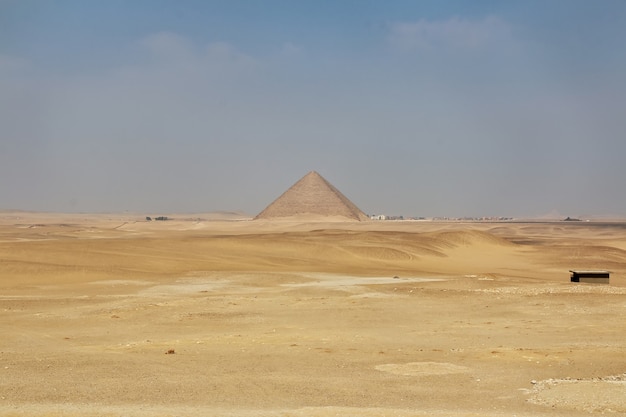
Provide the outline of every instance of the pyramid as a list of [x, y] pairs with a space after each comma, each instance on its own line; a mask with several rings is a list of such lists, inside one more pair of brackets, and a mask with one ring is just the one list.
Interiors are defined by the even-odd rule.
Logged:
[[254, 218], [257, 219], [266, 219], [304, 215], [333, 216], [342, 216], [354, 220], [361, 221], [369, 219], [363, 212], [336, 188], [315, 171], [311, 171], [287, 190]]

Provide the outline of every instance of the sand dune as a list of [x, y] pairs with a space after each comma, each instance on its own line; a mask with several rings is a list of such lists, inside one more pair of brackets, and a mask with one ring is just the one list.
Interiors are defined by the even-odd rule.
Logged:
[[[304, 221], [231, 221], [195, 219], [153, 222], [125, 216], [89, 215], [4, 214], [0, 219], [0, 361], [0, 415], [15, 416], [81, 415], [354, 416], [584, 416], [590, 413], [626, 414], [624, 329], [623, 315], [626, 304], [626, 239], [623, 224], [370, 222]], [[571, 268], [611, 269], [611, 285], [571, 284], [568, 279]]]

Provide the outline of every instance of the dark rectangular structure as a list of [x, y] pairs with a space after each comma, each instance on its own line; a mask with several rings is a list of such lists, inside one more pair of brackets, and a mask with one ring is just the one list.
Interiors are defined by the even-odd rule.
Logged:
[[609, 271], [597, 271], [581, 270], [577, 271], [573, 270], [570, 270], [571, 274], [571, 282], [595, 283], [608, 284], [610, 275]]

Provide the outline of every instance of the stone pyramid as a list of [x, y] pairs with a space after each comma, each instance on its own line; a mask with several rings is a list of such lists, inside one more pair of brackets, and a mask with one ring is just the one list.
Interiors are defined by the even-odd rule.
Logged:
[[287, 190], [254, 218], [257, 219], [265, 219], [296, 216], [301, 215], [334, 216], [342, 216], [354, 220], [361, 221], [369, 219], [363, 212], [336, 188], [315, 171], [311, 171]]

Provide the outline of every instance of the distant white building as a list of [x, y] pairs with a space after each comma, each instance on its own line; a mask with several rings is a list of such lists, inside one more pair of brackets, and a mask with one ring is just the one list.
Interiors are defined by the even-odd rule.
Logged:
[[373, 220], [387, 220], [387, 216], [382, 214], [378, 215], [372, 215], [369, 217]]

